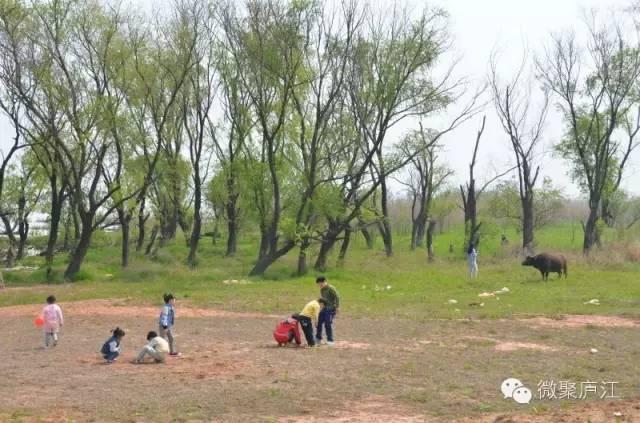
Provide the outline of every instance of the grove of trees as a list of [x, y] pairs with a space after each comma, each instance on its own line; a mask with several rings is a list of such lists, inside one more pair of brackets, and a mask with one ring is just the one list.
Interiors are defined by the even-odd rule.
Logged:
[[[426, 246], [432, 259], [434, 227], [452, 207], [438, 203], [453, 172], [441, 160], [446, 136], [493, 104], [515, 163], [476, 187], [474, 169], [483, 129], [478, 131], [467, 184], [460, 186], [468, 242], [477, 242], [479, 227], [475, 211], [478, 198], [492, 182], [513, 171], [518, 176], [516, 185], [500, 184], [491, 204], [504, 217], [516, 219], [522, 227], [522, 251], [534, 251], [534, 230], [545, 222], [545, 211], [558, 203], [559, 193], [538, 178], [542, 161], [539, 150], [548, 109], [554, 104], [561, 110], [566, 131], [555, 150], [571, 164], [574, 177], [589, 197], [589, 213], [584, 224], [584, 252], [598, 242], [598, 221], [610, 221], [622, 210], [620, 185], [626, 165], [637, 145], [640, 128], [640, 51], [636, 32], [614, 21], [588, 23], [589, 39], [582, 44], [572, 33], [554, 36], [545, 50], [511, 76], [501, 79], [497, 57], [493, 57], [486, 85], [458, 76], [447, 12], [427, 5], [419, 10], [397, 4], [379, 8], [354, 0], [248, 0], [241, 3], [224, 0], [173, 0], [150, 16], [137, 12], [135, 5], [95, 0], [0, 0], [0, 109], [13, 132], [3, 134], [0, 173], [0, 218], [12, 257], [23, 258], [33, 213], [46, 214], [48, 241], [43, 252], [49, 276], [56, 253], [70, 254], [64, 277], [72, 281], [81, 268], [96, 232], [115, 225], [121, 233], [121, 266], [130, 265], [130, 247], [152, 256], [181, 231], [185, 236], [185, 260], [191, 267], [208, 258], [197, 255], [202, 236], [225, 236], [225, 256], [236, 255], [240, 236], [249, 231], [259, 233], [252, 275], [259, 275], [284, 256], [295, 250], [299, 274], [308, 271], [311, 250], [314, 269], [326, 270], [330, 251], [340, 243], [339, 261], [345, 261], [352, 235], [361, 232], [368, 241], [373, 230], [380, 234], [387, 257], [395, 252], [390, 209], [392, 180], [406, 187], [411, 200], [411, 248]], [[543, 106], [536, 109], [529, 102], [534, 87], [544, 90]], [[205, 229], [205, 215], [213, 215], [216, 225], [211, 233]], [[408, 125], [411, 129], [398, 138], [393, 131]], [[445, 115], [445, 123], [435, 128], [434, 118]]]

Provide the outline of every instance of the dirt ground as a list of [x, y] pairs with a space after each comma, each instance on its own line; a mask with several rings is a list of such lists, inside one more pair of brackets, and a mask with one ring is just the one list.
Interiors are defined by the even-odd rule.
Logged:
[[[128, 362], [145, 342], [146, 331], [156, 330], [159, 307], [131, 305], [126, 300], [61, 303], [66, 321], [57, 347], [45, 351], [42, 347], [42, 333], [32, 324], [42, 305], [31, 305], [0, 308], [1, 323], [0, 360], [0, 422], [113, 422], [314, 422], [327, 421], [356, 423], [373, 422], [583, 422], [640, 421], [640, 323], [632, 320], [599, 316], [568, 316], [563, 319], [425, 321], [356, 319], [340, 316], [336, 321], [337, 345], [315, 348], [277, 347], [271, 333], [280, 316], [238, 313], [192, 308], [180, 303], [177, 310], [176, 341], [183, 355], [162, 364], [133, 365]], [[592, 396], [586, 399], [560, 400], [540, 399], [537, 390], [539, 381], [616, 382], [615, 398]], [[113, 366], [104, 363], [97, 352], [115, 325], [125, 329], [124, 354]], [[535, 395], [529, 405], [504, 398], [500, 390], [502, 380], [517, 376]]]

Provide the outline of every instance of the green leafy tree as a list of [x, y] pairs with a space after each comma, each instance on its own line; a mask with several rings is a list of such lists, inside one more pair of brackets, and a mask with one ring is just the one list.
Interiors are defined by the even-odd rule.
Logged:
[[[542, 58], [538, 60], [538, 72], [545, 87], [553, 92], [558, 99], [558, 106], [562, 112], [567, 130], [558, 150], [572, 165], [573, 176], [588, 194], [589, 215], [583, 224], [584, 230], [583, 251], [586, 255], [599, 240], [598, 228], [603, 203], [619, 184], [629, 157], [638, 144], [636, 137], [640, 128], [640, 112], [637, 101], [638, 82], [640, 78], [640, 47], [637, 42], [628, 38], [622, 27], [622, 18], [603, 25], [591, 24], [588, 29], [588, 40], [585, 48], [579, 45], [573, 33], [556, 36]], [[590, 73], [582, 72], [588, 68]]]

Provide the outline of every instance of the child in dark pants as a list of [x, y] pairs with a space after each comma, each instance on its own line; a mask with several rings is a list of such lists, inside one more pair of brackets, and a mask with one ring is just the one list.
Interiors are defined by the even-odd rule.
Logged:
[[107, 360], [107, 363], [111, 363], [115, 362], [117, 358], [120, 354], [121, 350], [120, 344], [122, 339], [125, 335], [124, 331], [117, 326], [112, 332], [112, 336], [104, 343], [100, 351], [104, 359]]
[[324, 276], [320, 276], [316, 278], [316, 283], [320, 288], [321, 297], [326, 300], [326, 304], [320, 313], [319, 316], [316, 334], [316, 342], [319, 343], [322, 341], [322, 335], [323, 327], [325, 328], [327, 337], [327, 345], [334, 346], [333, 330], [332, 326], [333, 320], [337, 313], [340, 305], [340, 299], [336, 290], [332, 285], [328, 284]]
[[314, 323], [317, 323], [319, 314], [322, 309], [326, 304], [326, 300], [320, 298], [306, 304], [302, 311], [298, 314], [291, 316], [294, 318], [300, 323], [307, 342], [310, 348], [316, 345], [313, 332], [314, 327]]

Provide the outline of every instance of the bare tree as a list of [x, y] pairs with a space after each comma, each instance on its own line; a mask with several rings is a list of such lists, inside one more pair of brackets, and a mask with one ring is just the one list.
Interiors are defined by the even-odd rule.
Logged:
[[522, 62], [512, 79], [505, 82], [501, 81], [498, 72], [498, 59], [495, 53], [491, 55], [489, 82], [492, 92], [494, 105], [502, 127], [509, 139], [511, 148], [515, 156], [520, 201], [522, 210], [522, 246], [523, 254], [533, 254], [534, 242], [534, 200], [535, 186], [539, 175], [540, 167], [536, 163], [536, 148], [541, 142], [548, 109], [549, 99], [546, 90], [538, 110], [532, 110], [536, 101], [533, 94], [531, 78], [526, 74], [528, 65], [526, 50]]
[[[411, 212], [412, 223], [411, 250], [423, 246], [429, 227], [433, 230], [435, 222], [431, 215], [431, 206], [435, 195], [448, 177], [452, 175], [453, 171], [437, 163], [439, 144], [431, 144], [430, 140], [438, 131], [425, 130], [420, 122], [420, 129], [408, 135], [399, 146], [400, 153], [404, 156], [412, 156], [413, 158], [409, 164], [408, 181], [398, 181], [406, 187], [412, 201]], [[432, 248], [430, 249], [430, 258], [433, 254]], [[414, 156], [416, 150], [421, 152]], [[425, 144], [429, 147], [424, 148]]]
[[[557, 149], [573, 164], [575, 177], [589, 196], [589, 215], [583, 224], [584, 230], [583, 252], [587, 254], [599, 238], [597, 223], [601, 217], [602, 202], [607, 199], [607, 188], [618, 186], [630, 155], [638, 144], [636, 137], [640, 128], [640, 111], [634, 98], [640, 76], [640, 50], [637, 39], [631, 40], [626, 35], [620, 20], [599, 24], [595, 15], [588, 25], [588, 37], [586, 48], [581, 47], [572, 32], [552, 37], [551, 44], [537, 61], [540, 78], [546, 88], [552, 91], [557, 98], [567, 126], [567, 134]], [[626, 136], [617, 135], [619, 130], [626, 132]]]
[[479, 189], [476, 188], [475, 169], [477, 162], [477, 155], [481, 138], [485, 128], [486, 116], [483, 116], [481, 125], [477, 133], [471, 161], [469, 165], [469, 178], [465, 185], [459, 186], [462, 203], [462, 208], [464, 213], [465, 233], [463, 248], [466, 251], [470, 244], [477, 245], [479, 241], [479, 231], [482, 224], [478, 222], [477, 215], [477, 204], [480, 197], [490, 184], [515, 169], [511, 168], [504, 172], [497, 174], [484, 183]]

